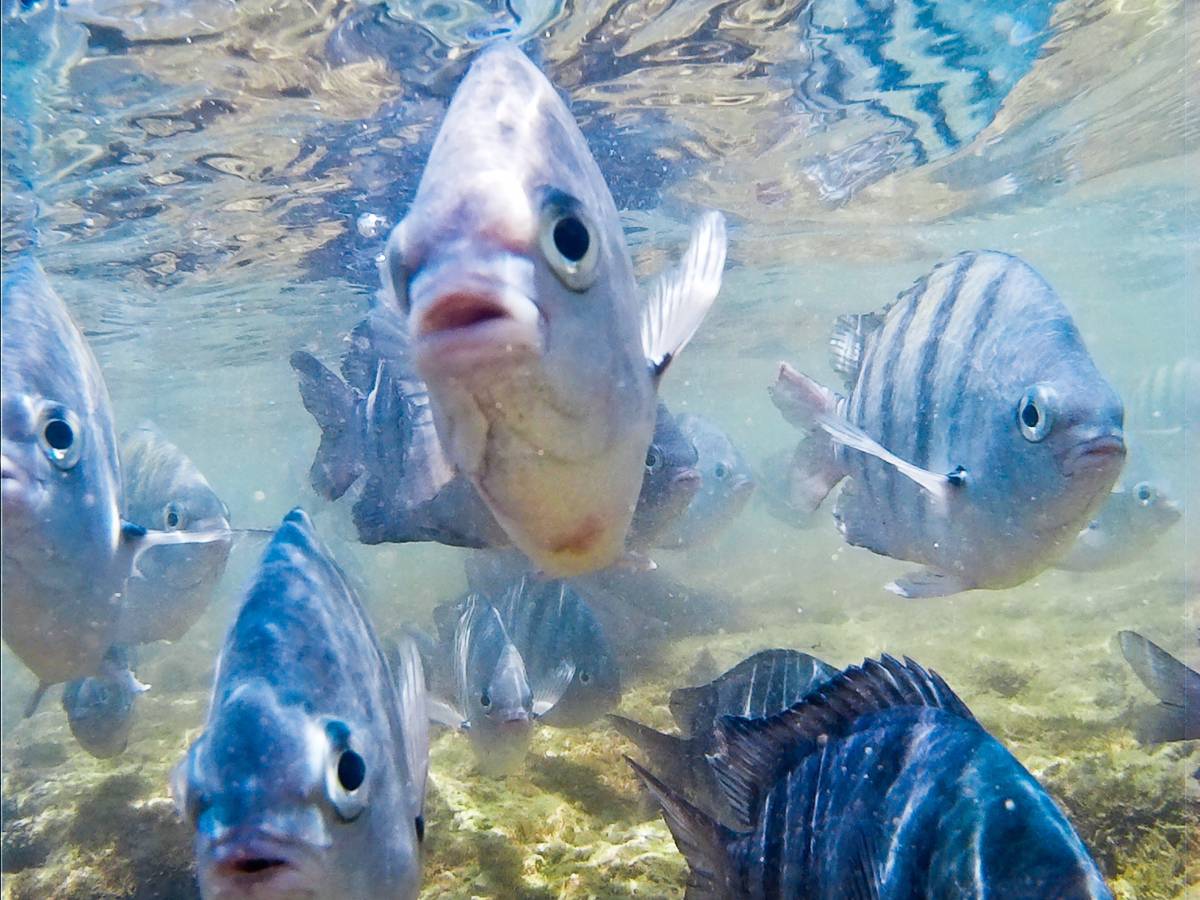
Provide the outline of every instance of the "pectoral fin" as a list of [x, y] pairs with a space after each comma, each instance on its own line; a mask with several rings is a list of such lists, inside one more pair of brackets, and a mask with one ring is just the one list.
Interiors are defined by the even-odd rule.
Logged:
[[141, 573], [138, 567], [138, 561], [142, 554], [151, 548], [160, 546], [207, 543], [230, 538], [235, 532], [224, 525], [205, 530], [187, 531], [167, 531], [149, 530], [142, 526], [124, 520], [121, 525], [121, 544], [119, 550], [127, 559], [128, 570], [132, 576], [140, 577]]
[[694, 227], [689, 245], [678, 266], [663, 273], [650, 289], [643, 315], [642, 338], [644, 352], [655, 376], [661, 376], [671, 361], [692, 338], [719, 292], [726, 255], [726, 231], [724, 218], [719, 212], [711, 211], [702, 215]]
[[448, 703], [434, 697], [427, 695], [425, 704], [428, 718], [430, 722], [442, 725], [457, 731], [466, 730], [468, 723], [465, 717], [456, 709]]
[[576, 667], [574, 663], [564, 659], [559, 664], [551, 675], [540, 683], [533, 685], [533, 697], [532, 712], [535, 717], [542, 717], [557, 705], [566, 691], [574, 677]]

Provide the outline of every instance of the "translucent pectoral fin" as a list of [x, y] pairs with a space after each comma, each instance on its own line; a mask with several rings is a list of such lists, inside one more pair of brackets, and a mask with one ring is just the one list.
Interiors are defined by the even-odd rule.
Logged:
[[539, 717], [543, 716], [556, 706], [566, 691], [574, 677], [576, 667], [574, 663], [568, 660], [562, 660], [551, 675], [543, 681], [533, 686], [533, 698], [532, 711], [534, 716]]

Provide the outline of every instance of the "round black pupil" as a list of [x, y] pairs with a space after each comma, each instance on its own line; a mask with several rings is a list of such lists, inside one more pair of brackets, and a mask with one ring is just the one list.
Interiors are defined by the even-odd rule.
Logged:
[[364, 761], [360, 755], [353, 751], [344, 751], [341, 755], [338, 762], [338, 779], [344, 789], [351, 792], [357, 790], [365, 780], [366, 767]]
[[1150, 496], [1150, 492], [1148, 488], [1143, 487], [1138, 490], [1138, 498], [1143, 501], [1149, 500]]
[[579, 219], [572, 216], [568, 216], [559, 220], [554, 227], [553, 237], [556, 248], [563, 257], [572, 262], [577, 262], [583, 259], [588, 251], [590, 244], [590, 239], [587, 229]]
[[61, 419], [55, 419], [47, 423], [44, 430], [44, 436], [47, 443], [51, 448], [61, 451], [71, 448], [74, 436], [71, 426]]
[[486, 708], [490, 706], [490, 697], [488, 693], [484, 692], [480, 698], [480, 702], [482, 706]]
[[1040, 420], [1040, 415], [1035, 404], [1030, 402], [1024, 406], [1021, 414], [1022, 422], [1030, 429], [1036, 428]]
[[179, 515], [174, 511], [169, 511], [166, 517], [166, 523], [168, 527], [176, 527], [179, 523]]
[[658, 456], [656, 452], [652, 451], [647, 454], [646, 463], [647, 468], [654, 468], [658, 462]]
[[722, 479], [726, 476], [727, 472], [726, 467], [722, 464], [717, 464], [715, 472], [717, 478]]
[[580, 675], [580, 683], [587, 684], [590, 680], [590, 675], [583, 671]]

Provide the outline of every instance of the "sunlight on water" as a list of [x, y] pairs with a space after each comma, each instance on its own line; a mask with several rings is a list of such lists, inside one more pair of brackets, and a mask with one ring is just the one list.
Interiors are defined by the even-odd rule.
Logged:
[[[387, 235], [408, 209], [449, 100], [479, 46], [513, 36], [567, 98], [615, 199], [640, 281], [677, 261], [700, 210], [721, 209], [730, 225], [728, 259], [720, 299], [665, 379], [662, 395], [674, 413], [700, 413], [724, 429], [755, 471], [756, 495], [714, 546], [653, 552], [661, 570], [704, 596], [673, 616], [630, 608], [613, 640], [629, 655], [620, 714], [666, 729], [670, 689], [707, 680], [762, 647], [795, 647], [841, 667], [887, 652], [935, 668], [1062, 806], [1119, 898], [1176, 898], [1200, 889], [1194, 842], [1200, 820], [1196, 743], [1139, 744], [1134, 721], [1154, 701], [1123, 660], [1115, 634], [1133, 628], [1192, 666], [1198, 662], [1196, 391], [1179, 426], [1161, 427], [1160, 393], [1138, 387], [1158, 368], [1200, 356], [1197, 9], [1184, 0], [954, 0], [950, 2], [627, 0], [608, 3], [469, 0], [197, 0], [5, 1], [2, 254], [5, 270], [33, 250], [98, 356], [121, 432], [149, 418], [205, 473], [237, 527], [272, 528], [296, 504], [308, 510], [385, 636], [413, 622], [430, 631], [432, 609], [465, 591], [464, 550], [432, 544], [359, 544], [347, 501], [321, 500], [308, 483], [320, 432], [301, 402], [289, 356], [303, 349], [333, 368], [375, 290]], [[836, 316], [880, 310], [937, 263], [969, 249], [995, 249], [1024, 258], [1060, 293], [1097, 365], [1124, 398], [1131, 458], [1183, 509], [1183, 521], [1123, 566], [1095, 573], [1047, 569], [1015, 588], [905, 601], [881, 589], [912, 566], [844, 543], [827, 506], [800, 527], [777, 516], [784, 485], [769, 466], [798, 439], [766, 393], [782, 359], [832, 385], [827, 338]], [[168, 773], [203, 728], [216, 658], [263, 543], [239, 538], [212, 605], [180, 642], [139, 647], [136, 677], [147, 684], [126, 752], [109, 760], [89, 757], [72, 738], [55, 687], [32, 718], [21, 713], [37, 682], [6, 645], [2, 653], [4, 897], [198, 897], [191, 839], [168, 798]], [[583, 729], [537, 729], [523, 771], [500, 780], [477, 775], [465, 739], [434, 733], [422, 897], [683, 897], [688, 867], [621, 755], [634, 750], [600, 720]]]

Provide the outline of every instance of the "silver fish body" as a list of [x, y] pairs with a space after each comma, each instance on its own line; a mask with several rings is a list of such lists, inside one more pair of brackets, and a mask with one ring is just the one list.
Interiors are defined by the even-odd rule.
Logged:
[[707, 217], [682, 269], [642, 303], [613, 199], [573, 117], [546, 77], [515, 46], [498, 43], [478, 54], [457, 90], [435, 141], [411, 208], [390, 236], [383, 271], [386, 301], [381, 316], [404, 316], [413, 364], [428, 386], [438, 434], [454, 467], [471, 480], [513, 543], [549, 575], [566, 576], [604, 567], [621, 554], [641, 484], [640, 474], [653, 427], [657, 377], [694, 331], [717, 292], [724, 263], [724, 227], [718, 215]]
[[300, 509], [290, 512], [267, 548], [221, 651], [207, 725], [171, 777], [175, 802], [196, 833], [195, 848], [201, 892], [205, 898], [277, 898], [301, 896], [361, 898], [414, 898], [418, 891], [428, 746], [423, 674], [414, 647], [403, 649], [396, 671], [388, 664], [366, 611]]
[[4, 640], [44, 684], [93, 675], [113, 640], [119, 598], [133, 561], [129, 542], [123, 536], [120, 510], [122, 487], [110, 401], [101, 371], [81, 332], [36, 261], [28, 257], [6, 271], [3, 286], [3, 447], [2, 451]]
[[449, 649], [450, 672], [447, 687], [453, 692], [460, 728], [468, 735], [479, 770], [488, 775], [506, 775], [516, 771], [522, 764], [532, 736], [534, 698], [522, 656], [509, 635], [499, 611], [482, 596], [471, 594], [460, 603], [443, 605], [435, 611], [442, 646]]
[[678, 425], [696, 449], [701, 485], [684, 512], [655, 542], [657, 546], [672, 548], [690, 547], [710, 543], [744, 508], [755, 488], [755, 482], [747, 461], [725, 432], [709, 421], [697, 415], [686, 413], [678, 416]]
[[203, 543], [160, 546], [147, 549], [138, 559], [138, 574], [128, 580], [122, 600], [116, 638], [120, 643], [139, 644], [159, 640], [178, 641], [206, 609], [225, 570], [231, 548], [228, 508], [190, 459], [148, 422], [122, 436], [120, 451], [125, 482], [126, 517], [133, 522], [165, 531], [221, 532], [226, 536]]
[[1029, 265], [1005, 253], [963, 252], [924, 277], [881, 314], [842, 318], [833, 338], [835, 368], [845, 376], [851, 392], [843, 399], [784, 365], [774, 392], [775, 403], [795, 421], [809, 414], [818, 426], [809, 439], [806, 479], [817, 502], [846, 474], [850, 479], [839, 494], [834, 515], [847, 541], [887, 556], [924, 563], [928, 568], [895, 581], [888, 588], [905, 596], [936, 596], [973, 588], [1004, 588], [1023, 582], [1052, 563], [1073, 540], [1109, 492], [1120, 471], [1124, 456], [1122, 401], [1094, 365], [1069, 314], [1053, 289]]

